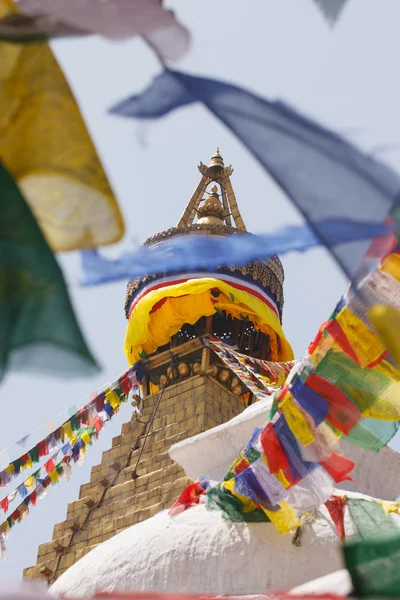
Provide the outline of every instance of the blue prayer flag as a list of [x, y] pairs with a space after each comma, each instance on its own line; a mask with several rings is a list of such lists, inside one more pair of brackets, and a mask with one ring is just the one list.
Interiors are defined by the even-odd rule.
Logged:
[[393, 170], [357, 148], [342, 137], [301, 114], [281, 101], [272, 102], [236, 86], [216, 80], [189, 75], [166, 68], [141, 94], [135, 95], [121, 102], [111, 109], [111, 113], [130, 118], [149, 119], [163, 116], [177, 108], [197, 102], [202, 103], [237, 136], [289, 197], [303, 216], [316, 238], [325, 245], [345, 272], [351, 276], [355, 272], [369, 245], [365, 240], [342, 243], [337, 243], [336, 234], [321, 227], [320, 223], [329, 219], [340, 219], [367, 224], [381, 224], [394, 203], [399, 198], [400, 178]]

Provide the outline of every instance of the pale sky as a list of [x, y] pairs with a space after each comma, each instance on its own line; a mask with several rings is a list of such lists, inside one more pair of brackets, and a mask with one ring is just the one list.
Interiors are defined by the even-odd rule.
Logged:
[[[193, 33], [192, 52], [176, 67], [191, 73], [222, 79], [248, 88], [267, 98], [284, 100], [334, 130], [344, 134], [368, 151], [379, 151], [379, 156], [400, 171], [400, 86], [398, 73], [400, 0], [350, 0], [335, 30], [331, 31], [312, 0], [201, 0], [171, 0], [168, 4]], [[187, 107], [145, 127], [106, 114], [107, 107], [144, 87], [160, 69], [153, 54], [139, 39], [120, 44], [94, 39], [55, 42], [54, 50], [72, 86], [124, 214], [127, 232], [125, 242], [107, 252], [115, 255], [125, 245], [141, 242], [149, 235], [175, 225], [200, 176], [196, 168], [200, 161], [207, 162], [218, 145], [226, 163], [234, 166], [232, 181], [247, 230], [264, 233], [284, 224], [298, 222], [298, 215], [274, 183], [226, 128], [201, 106]], [[73, 254], [60, 258], [71, 286], [70, 292], [89, 345], [104, 369], [98, 376], [84, 380], [43, 379], [21, 374], [8, 376], [0, 388], [2, 415], [0, 426], [0, 445], [3, 449], [73, 405], [82, 406], [90, 392], [100, 391], [127, 367], [122, 345], [126, 326], [124, 311], [125, 281], [86, 290], [78, 286], [79, 271], [77, 255]], [[347, 283], [324, 250], [282, 257], [286, 273], [284, 329], [298, 359], [302, 356], [321, 322], [328, 318]], [[7, 540], [8, 562], [0, 565], [0, 578], [19, 579], [23, 568], [35, 564], [39, 544], [51, 540], [54, 523], [65, 520], [67, 504], [78, 498], [79, 486], [89, 480], [91, 467], [99, 463], [102, 451], [110, 448], [112, 436], [118, 435], [122, 423], [130, 418], [129, 406], [125, 406], [87, 453], [84, 466], [73, 468], [72, 481], [51, 488], [48, 494], [21, 524], [15, 526]], [[45, 428], [31, 436], [28, 447], [46, 435]], [[19, 454], [14, 448], [9, 457], [12, 461]]]

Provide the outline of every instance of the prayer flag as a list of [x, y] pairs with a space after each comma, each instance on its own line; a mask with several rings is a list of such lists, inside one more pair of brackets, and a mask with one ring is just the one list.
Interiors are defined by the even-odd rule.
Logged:
[[187, 29], [180, 24], [173, 13], [162, 6], [161, 2], [145, 0], [104, 0], [100, 3], [96, 0], [67, 0], [19, 0], [19, 6], [32, 17], [40, 17], [42, 21], [36, 22], [36, 26], [39, 31], [41, 25], [43, 34], [52, 35], [81, 35], [100, 34], [107, 38], [115, 40], [124, 40], [139, 35], [145, 40], [162, 59], [177, 60], [188, 51], [190, 43], [190, 35]]
[[111, 113], [130, 118], [146, 119], [161, 117], [180, 107], [199, 102], [205, 106], [236, 135], [289, 197], [302, 214], [310, 228], [329, 250], [346, 274], [353, 275], [369, 246], [366, 241], [357, 241], [339, 245], [331, 232], [320, 229], [320, 222], [326, 219], [346, 219], [367, 224], [378, 224], [384, 221], [392, 206], [399, 196], [400, 180], [397, 174], [388, 167], [355, 147], [342, 137], [313, 121], [282, 102], [272, 102], [236, 86], [215, 80], [188, 75], [184, 73], [165, 69], [142, 93], [126, 99], [111, 109]]
[[7, 369], [15, 369], [25, 371], [32, 370], [60, 375], [89, 375], [97, 370], [96, 364], [87, 347], [76, 320], [61, 271], [21, 193], [10, 175], [0, 163], [0, 358], [0, 381]]
[[[17, 182], [53, 251], [66, 251], [99, 246], [116, 242], [122, 237], [124, 231], [122, 218], [118, 206], [70, 88], [48, 45], [43, 43], [24, 45], [0, 42], [0, 160]], [[0, 18], [15, 14], [15, 8], [11, 0], [0, 0]]]

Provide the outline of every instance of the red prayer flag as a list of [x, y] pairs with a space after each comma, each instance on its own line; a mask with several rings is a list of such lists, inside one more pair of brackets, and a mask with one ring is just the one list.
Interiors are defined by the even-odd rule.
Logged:
[[353, 428], [361, 418], [361, 413], [359, 409], [335, 384], [320, 376], [312, 372], [307, 379], [306, 384], [323, 398], [327, 402], [329, 409], [326, 419], [329, 422], [337, 429], [347, 435], [348, 435]]
[[236, 473], [234, 474], [239, 474], [241, 473], [250, 466], [250, 464], [248, 460], [243, 458], [238, 465], [235, 466], [233, 470]]
[[50, 473], [55, 467], [55, 463], [54, 463], [53, 459], [49, 459], [44, 465], [44, 467], [46, 471], [46, 473]]
[[129, 393], [132, 388], [132, 383], [128, 377], [124, 377], [119, 383], [122, 391], [127, 397]]
[[178, 499], [174, 504], [169, 511], [170, 516], [174, 516], [182, 512], [194, 504], [198, 504], [200, 500], [200, 496], [204, 494], [205, 491], [198, 481], [186, 487], [181, 494]]
[[[397, 245], [397, 241], [396, 237], [393, 232], [394, 231], [389, 231], [374, 238], [366, 254], [368, 258], [383, 259], [387, 256], [394, 251]], [[388, 218], [384, 220], [384, 224], [391, 225], [394, 227], [395, 224], [393, 218]]]
[[48, 488], [46, 487], [50, 486], [51, 482], [50, 477], [48, 476], [46, 476], [42, 481], [43, 488]]
[[27, 452], [26, 454], [25, 454], [20, 457], [22, 467], [23, 466], [29, 461], [29, 456]]
[[94, 420], [93, 423], [93, 425], [97, 432], [98, 432], [103, 428], [103, 424], [101, 418], [97, 415]]
[[2, 508], [5, 513], [7, 512], [9, 507], [9, 503], [8, 496], [1, 501], [0, 502], [0, 508]]
[[33, 491], [30, 495], [29, 497], [30, 501], [34, 507], [35, 505], [36, 507], [37, 496], [37, 492], [35, 491]]
[[340, 455], [333, 452], [327, 460], [320, 463], [329, 474], [336, 483], [343, 481], [352, 481], [352, 478], [347, 474], [354, 468], [355, 464], [351, 461]]
[[321, 324], [321, 325], [315, 338], [314, 341], [309, 344], [308, 350], [308, 354], [311, 356], [317, 347], [322, 337], [324, 331], [328, 326], [330, 322], [326, 321]]
[[16, 521], [21, 517], [21, 513], [19, 509], [16, 509], [11, 515], [11, 519], [14, 521]]
[[48, 448], [47, 440], [45, 439], [44, 439], [37, 444], [37, 446], [39, 457], [42, 457], [47, 455], [49, 451]]
[[345, 539], [344, 518], [344, 508], [346, 504], [346, 498], [338, 496], [333, 496], [324, 503], [334, 523], [337, 530], [339, 536], [342, 541]]
[[267, 459], [269, 469], [272, 474], [277, 473], [281, 470], [291, 485], [295, 484], [295, 480], [291, 471], [288, 460], [282, 447], [273, 425], [270, 421], [264, 429], [260, 437], [260, 440]]
[[337, 321], [334, 320], [328, 323], [327, 330], [329, 333], [341, 347], [344, 353], [348, 355], [356, 364], [360, 366], [359, 360], [341, 327]]

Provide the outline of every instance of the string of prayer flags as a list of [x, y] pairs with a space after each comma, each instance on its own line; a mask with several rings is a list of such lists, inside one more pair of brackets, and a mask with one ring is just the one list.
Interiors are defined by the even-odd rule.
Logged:
[[[97, 396], [92, 398], [88, 404], [82, 408], [67, 423], [58, 428], [63, 430], [66, 424], [70, 439], [65, 443], [45, 462], [41, 468], [31, 475], [4, 499], [0, 501], [0, 507], [6, 514], [12, 502], [19, 496], [23, 500], [0, 526], [0, 536], [6, 537], [17, 522], [21, 522], [29, 513], [29, 507], [36, 504], [37, 499], [42, 497], [50, 485], [56, 485], [64, 475], [69, 482], [71, 471], [71, 464], [83, 461], [87, 446], [93, 443], [105, 423], [118, 411], [121, 404], [126, 402], [130, 391], [136, 388], [143, 379], [144, 373], [143, 363], [138, 363], [120, 377], [113, 385]], [[41, 446], [43, 457], [49, 453], [49, 443], [43, 439], [36, 447]], [[20, 458], [4, 470], [11, 476], [15, 476], [14, 463], [23, 464]], [[56, 462], [61, 452], [62, 458]], [[49, 437], [56, 437], [56, 432]], [[92, 425], [88, 421], [92, 419]]]
[[[257, 359], [238, 352], [231, 346], [219, 340], [211, 339], [206, 339], [202, 341], [217, 353], [223, 361], [228, 360], [230, 366], [236, 362], [248, 375], [261, 384], [264, 389], [272, 390], [282, 387], [295, 363], [295, 361], [283, 362], [274, 362]], [[241, 371], [236, 367], [237, 374], [241, 375]]]
[[[70, 442], [65, 443], [59, 450], [52, 455], [50, 459], [46, 462], [35, 472], [31, 475], [6, 497], [0, 502], [0, 506], [6, 514], [12, 502], [19, 496], [24, 501], [29, 496], [30, 500], [35, 498], [38, 485], [49, 479], [52, 484], [57, 483], [61, 474], [60, 469], [72, 460], [76, 463], [85, 451], [85, 445], [92, 445], [92, 437], [97, 439], [98, 431], [93, 428], [84, 427], [76, 435], [72, 445]], [[58, 461], [61, 452], [62, 460]], [[28, 492], [33, 488], [35, 488], [32, 492]]]
[[[49, 455], [61, 444], [67, 439], [72, 443], [79, 431], [85, 431], [85, 427], [91, 427], [98, 432], [102, 427], [104, 422], [112, 417], [118, 410], [120, 405], [126, 401], [131, 389], [137, 389], [144, 376], [144, 368], [142, 363], [137, 363], [103, 392], [91, 398], [87, 404], [78, 410], [67, 420], [29, 450], [12, 462], [0, 472], [0, 487], [6, 486], [22, 472], [27, 468], [31, 468], [35, 464], [39, 463], [40, 459]], [[51, 458], [44, 465], [47, 472], [53, 469]]]
[[253, 359], [236, 351], [230, 346], [220, 341], [204, 339], [203, 343], [213, 350], [221, 360], [240, 380], [254, 395], [258, 400], [262, 400], [271, 395], [273, 390], [282, 386], [295, 362], [272, 362]]
[[[124, 232], [123, 220], [116, 200], [71, 90], [48, 44], [12, 44], [0, 41], [0, 63], [2, 67], [0, 82], [0, 160], [15, 180], [32, 211], [51, 249], [56, 252], [96, 247], [113, 243], [121, 239]], [[12, 0], [0, 0], [0, 19], [13, 16], [18, 12]]]
[[[250, 441], [229, 470], [222, 482], [205, 492], [212, 506], [224, 509], [224, 499], [228, 508], [225, 514], [230, 514], [235, 506], [235, 520], [241, 512], [245, 521], [249, 512], [258, 519], [263, 512], [282, 534], [299, 526], [301, 514], [315, 510], [332, 496], [334, 484], [350, 478], [354, 463], [334, 451], [340, 437], [375, 452], [385, 446], [400, 426], [400, 369], [391, 362], [386, 348], [367, 316], [368, 305], [391, 290], [390, 299], [393, 310], [400, 311], [400, 268], [393, 268], [399, 253], [395, 252], [387, 256], [377, 268], [391, 277], [390, 286], [374, 271], [359, 284], [358, 288], [363, 304], [357, 305], [358, 317], [352, 312], [351, 293], [341, 300], [330, 319], [322, 325], [305, 358], [292, 368], [283, 387], [275, 393], [269, 421], [263, 429], [256, 429]], [[372, 507], [349, 500], [348, 507], [361, 534], [357, 521], [377, 523], [377, 517], [366, 518]], [[245, 365], [241, 359], [235, 366], [234, 353], [211, 342], [234, 371], [238, 373], [238, 364]], [[382, 509], [379, 527], [383, 530], [386, 518]], [[332, 502], [328, 505], [331, 512], [339, 510]], [[336, 527], [342, 527], [338, 516]], [[262, 386], [264, 380], [258, 379], [257, 384]], [[358, 518], [361, 509], [364, 515]]]
[[360, 150], [346, 140], [280, 101], [272, 102], [237, 86], [219, 81], [190, 75], [165, 68], [143, 92], [123, 100], [111, 109], [111, 113], [127, 118], [146, 119], [160, 118], [179, 108], [199, 102], [218, 118], [244, 145], [300, 211], [310, 228], [325, 246], [348, 276], [353, 276], [369, 246], [369, 242], [357, 240], [345, 245], [337, 241], [337, 231], [326, 229], [320, 225], [327, 219], [340, 219], [349, 223], [382, 224], [393, 204], [399, 200], [400, 178], [393, 170]]

